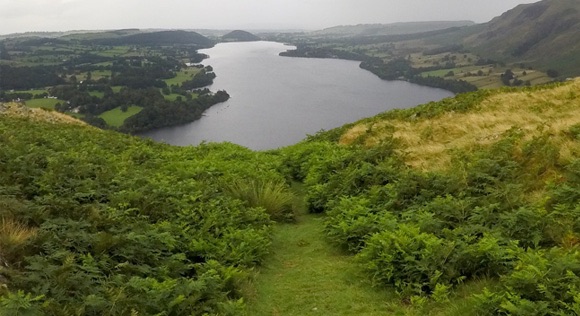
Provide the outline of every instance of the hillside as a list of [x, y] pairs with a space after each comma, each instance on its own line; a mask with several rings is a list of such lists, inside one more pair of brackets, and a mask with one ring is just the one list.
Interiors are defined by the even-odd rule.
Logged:
[[[410, 109], [392, 111], [309, 137], [301, 143], [271, 152], [254, 152], [233, 144], [204, 144], [197, 147], [174, 147], [90, 127], [57, 122], [50, 110], [18, 111], [17, 105], [2, 105], [0, 116], [0, 262], [0, 310], [9, 314], [58, 315], [70, 313], [102, 315], [152, 314], [287, 315], [321, 314], [334, 315], [572, 315], [579, 312], [580, 278], [580, 80], [546, 86], [477, 91]], [[298, 209], [312, 214], [300, 214], [294, 223]]]
[[544, 0], [535, 3], [520, 5], [485, 24], [472, 28], [475, 32], [464, 40], [465, 44], [484, 55], [494, 59], [500, 59], [540, 65], [544, 68], [554, 68], [565, 76], [580, 76], [580, 2], [575, 0]]
[[[100, 45], [144, 45], [151, 46], [174, 45], [194, 45], [199, 48], [206, 48], [211, 47], [215, 44], [213, 41], [195, 32], [177, 30], [175, 31], [164, 31], [132, 34], [119, 37], [112, 37], [92, 40], [93, 43]], [[118, 33], [112, 32], [116, 35]]]
[[406, 22], [386, 24], [366, 24], [339, 26], [332, 27], [309, 33], [310, 36], [346, 37], [382, 36], [393, 35], [400, 35], [418, 33], [445, 29], [455, 27], [469, 26], [475, 23], [471, 21], [427, 21], [423, 22]]
[[262, 40], [257, 36], [249, 32], [240, 30], [235, 30], [233, 31], [228, 33], [222, 36], [222, 40], [228, 42], [242, 42], [257, 41]]

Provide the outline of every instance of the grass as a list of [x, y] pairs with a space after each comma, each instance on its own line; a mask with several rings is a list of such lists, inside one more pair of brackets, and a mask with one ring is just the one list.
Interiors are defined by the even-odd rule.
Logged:
[[96, 54], [105, 57], [114, 57], [121, 56], [131, 51], [129, 46], [115, 46], [110, 49], [96, 52]]
[[121, 127], [124, 121], [128, 118], [138, 113], [142, 110], [142, 107], [136, 106], [129, 106], [127, 111], [123, 112], [120, 107], [102, 113], [99, 117], [103, 119], [109, 126], [116, 127]]
[[364, 276], [359, 275], [360, 271], [352, 256], [345, 254], [329, 245], [325, 240], [322, 223], [323, 217], [319, 215], [303, 215], [298, 218], [297, 224], [279, 224], [275, 228], [271, 255], [257, 274], [253, 283], [249, 288], [248, 315], [388, 315], [388, 302], [396, 301], [396, 294], [372, 287]]
[[449, 300], [437, 302], [433, 300], [428, 300], [415, 302], [401, 299], [394, 289], [375, 287], [369, 282], [369, 277], [361, 272], [361, 268], [354, 257], [328, 243], [324, 231], [324, 214], [306, 214], [306, 208], [304, 204], [304, 187], [298, 183], [293, 187], [294, 197], [294, 207], [297, 211], [296, 223], [282, 223], [274, 225], [272, 251], [269, 257], [255, 274], [251, 282], [246, 285], [244, 290], [247, 301], [246, 316], [257, 316], [348, 315], [366, 316], [381, 315], [420, 316], [428, 315], [441, 316], [461, 316], [474, 315], [472, 296], [481, 293], [486, 288], [498, 287], [498, 281], [491, 279], [481, 279], [470, 281], [460, 285], [449, 293]]
[[28, 227], [28, 226], [18, 221], [8, 218], [1, 217], [0, 220], [0, 263], [10, 262], [19, 256], [18, 249], [29, 239], [36, 235], [37, 229]]
[[40, 121], [53, 123], [68, 124], [87, 126], [85, 122], [79, 120], [69, 115], [57, 112], [53, 110], [47, 110], [40, 108], [32, 108], [16, 103], [11, 102], [3, 104], [5, 108], [3, 112], [0, 112], [0, 115], [6, 115], [14, 117], [20, 117], [30, 119], [34, 121]]
[[[91, 76], [92, 80], [98, 80], [102, 78], [110, 78], [112, 73], [110, 70], [93, 70], [89, 72], [91, 72]], [[84, 72], [77, 75], [77, 79], [80, 80], [86, 80], [88, 75], [88, 72]]]
[[246, 202], [252, 207], [263, 207], [273, 220], [282, 221], [286, 221], [294, 219], [293, 200], [293, 195], [284, 183], [274, 182], [250, 181], [237, 181], [226, 186], [227, 189], [232, 196]]
[[103, 98], [104, 96], [104, 92], [98, 91], [89, 91], [89, 95], [94, 96], [99, 98]]
[[295, 203], [300, 211], [296, 223], [290, 224], [286, 223], [274, 225], [272, 253], [255, 275], [252, 282], [246, 286], [247, 308], [246, 315], [257, 316], [348, 315], [366, 316], [381, 315], [443, 315], [454, 316], [473, 315], [470, 298], [472, 294], [482, 292], [485, 287], [497, 286], [497, 281], [484, 279], [469, 282], [461, 285], [450, 294], [448, 302], [437, 302], [429, 300], [421, 304], [403, 301], [393, 289], [373, 287], [367, 276], [363, 274], [354, 256], [347, 254], [326, 242], [323, 226], [324, 215], [305, 214], [301, 193], [297, 193]]
[[451, 112], [429, 119], [400, 119], [382, 120], [378, 119], [356, 124], [343, 134], [340, 141], [343, 145], [357, 141], [372, 146], [381, 140], [392, 136], [400, 142], [402, 151], [406, 153], [405, 157], [408, 164], [423, 170], [440, 170], [448, 167], [452, 150], [464, 150], [491, 143], [505, 132], [513, 127], [521, 129], [528, 139], [546, 132], [550, 133], [561, 149], [560, 156], [564, 161], [572, 156], [572, 153], [580, 151], [578, 144], [566, 136], [567, 129], [580, 122], [580, 79], [562, 86], [530, 92], [523, 91], [495, 94], [484, 100], [477, 109], [465, 113]]
[[[165, 99], [169, 101], [176, 101], [180, 96], [184, 101], [186, 98], [186, 97], [182, 95], [173, 93], [166, 95], [162, 93], [162, 89], [160, 89], [160, 91]], [[194, 93], [190, 93], [190, 94], [192, 97], [192, 99], [194, 99], [198, 97], [198, 94]]]
[[46, 93], [49, 91], [46, 89], [31, 89], [29, 90], [18, 90], [13, 92], [16, 93], [29, 93], [33, 95], [44, 94], [42, 93]]
[[60, 103], [67, 102], [62, 100], [56, 99], [43, 98], [41, 99], [34, 99], [25, 101], [25, 103], [28, 107], [35, 108], [40, 108], [55, 109], [55, 104]]
[[124, 86], [112, 86], [111, 88], [114, 93], [119, 93], [123, 87]]
[[176, 73], [176, 77], [169, 79], [164, 80], [167, 84], [168, 86], [175, 85], [180, 85], [184, 82], [191, 79], [193, 75], [197, 74], [200, 70], [200, 69], [194, 67], [190, 67], [188, 68], [180, 71]]

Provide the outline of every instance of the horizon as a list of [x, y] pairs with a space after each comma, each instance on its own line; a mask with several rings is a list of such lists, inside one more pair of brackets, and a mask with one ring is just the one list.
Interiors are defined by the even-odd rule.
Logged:
[[539, 0], [491, 0], [484, 3], [462, 0], [441, 0], [436, 3], [426, 3], [422, 0], [367, 0], [355, 2], [354, 0], [317, 0], [316, 4], [304, 1], [270, 0], [248, 0], [242, 3], [234, 0], [215, 0], [209, 3], [192, 3], [182, 0], [170, 0], [161, 4], [148, 1], [128, 0], [120, 3], [112, 0], [103, 0], [97, 3], [86, 0], [22, 0], [17, 2], [9, 0], [0, 0], [0, 17], [3, 21], [0, 31], [0, 35], [43, 32], [101, 31], [122, 29], [203, 30], [300, 30], [304, 31], [319, 30], [336, 26], [367, 24], [386, 24], [412, 22], [451, 21], [472, 21], [478, 24], [485, 23], [520, 4], [534, 3]]

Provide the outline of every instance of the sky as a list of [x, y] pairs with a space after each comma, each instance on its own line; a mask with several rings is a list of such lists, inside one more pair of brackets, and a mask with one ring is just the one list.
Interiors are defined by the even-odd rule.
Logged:
[[391, 23], [395, 22], [469, 20], [479, 23], [486, 22], [519, 4], [537, 2], [538, 0], [366, 0], [173, 0], [156, 1], [142, 0], [0, 0], [0, 34], [5, 34], [32, 31], [103, 30], [129, 28], [198, 29], [301, 29], [314, 30], [339, 25], [346, 25], [370, 23]]

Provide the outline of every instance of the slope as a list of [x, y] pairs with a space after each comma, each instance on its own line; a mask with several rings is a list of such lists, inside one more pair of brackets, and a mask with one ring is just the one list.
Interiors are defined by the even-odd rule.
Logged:
[[228, 185], [250, 181], [264, 183], [264, 189], [277, 188], [269, 197], [289, 194], [282, 176], [276, 172], [277, 160], [274, 156], [252, 152], [239, 146], [228, 144], [183, 148], [169, 146], [90, 127], [51, 111], [31, 110], [13, 105], [0, 105], [0, 256], [0, 314], [15, 315], [149, 315], [158, 314], [179, 315], [202, 314], [239, 315], [243, 307], [239, 291], [250, 270], [261, 262], [269, 251], [272, 220], [267, 212], [278, 205], [282, 214], [288, 209], [282, 204], [269, 203], [266, 209], [259, 200], [250, 206], [245, 195], [233, 195]]
[[392, 111], [334, 130], [322, 133], [283, 151], [284, 172], [305, 183], [307, 209], [313, 213], [324, 213], [323, 221], [325, 236], [336, 245], [353, 254], [374, 285], [393, 290], [400, 294], [390, 302], [411, 310], [406, 314], [429, 315], [547, 315], [574, 314], [579, 311], [576, 298], [580, 295], [580, 216], [580, 80], [543, 87], [475, 92], [405, 110]]
[[366, 24], [339, 26], [332, 27], [322, 30], [309, 33], [309, 36], [342, 37], [382, 36], [391, 35], [396, 35], [411, 34], [445, 29], [449, 28], [473, 25], [474, 23], [470, 21], [425, 21], [423, 22], [408, 22], [385, 24]]
[[464, 43], [482, 54], [491, 58], [510, 61], [517, 61], [540, 64], [545, 68], [554, 68], [567, 76], [575, 76], [580, 75], [580, 28], [580, 2], [573, 0], [544, 0], [536, 3], [520, 5], [485, 24], [474, 29], [475, 33], [465, 39]]

